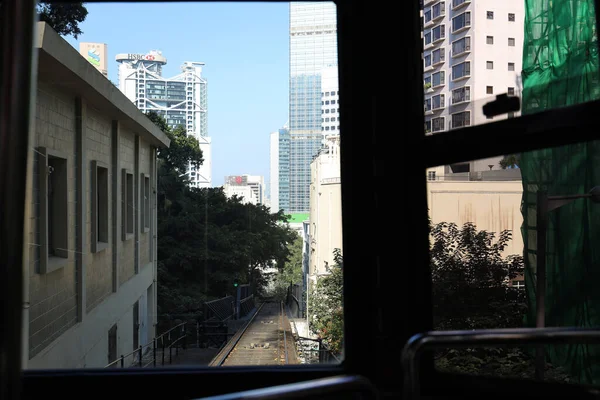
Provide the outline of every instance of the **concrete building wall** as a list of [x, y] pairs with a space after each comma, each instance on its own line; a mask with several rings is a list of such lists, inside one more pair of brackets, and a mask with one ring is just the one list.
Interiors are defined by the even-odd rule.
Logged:
[[[57, 368], [102, 367], [108, 363], [108, 331], [117, 324], [117, 354], [127, 354], [133, 350], [133, 304], [142, 298], [144, 303], [140, 315], [141, 328], [140, 339], [146, 343], [153, 338], [156, 307], [155, 285], [156, 271], [154, 234], [156, 229], [155, 206], [155, 148], [169, 146], [169, 139], [98, 71], [44, 22], [38, 25], [37, 47], [39, 62], [32, 150], [33, 166], [28, 189], [31, 195], [27, 213], [29, 220], [29, 248], [24, 266], [29, 279], [25, 281], [24, 332], [24, 365], [29, 368]], [[148, 232], [139, 232], [122, 241], [122, 208], [121, 168], [148, 174], [151, 184], [151, 226]], [[106, 169], [105, 194], [96, 197], [96, 164]], [[105, 240], [95, 240], [100, 221], [106, 221], [103, 230], [108, 232]], [[93, 210], [102, 198], [107, 209], [103, 213], [105, 220]], [[140, 196], [133, 207], [139, 213]], [[136, 181], [134, 191], [140, 188], [140, 182]]]
[[318, 275], [327, 273], [326, 265], [334, 265], [333, 252], [336, 247], [342, 250], [342, 239], [341, 186], [339, 163], [339, 148], [336, 144], [330, 149], [331, 153], [320, 154], [311, 164], [310, 207], [310, 260], [309, 275]]
[[[140, 207], [143, 211], [143, 203], [145, 194], [144, 191], [144, 182], [141, 181], [141, 173], [146, 177], [150, 177], [151, 173], [150, 154], [151, 150], [150, 146], [144, 141], [140, 139], [140, 159], [139, 166], [140, 182], [139, 189]], [[140, 266], [144, 266], [151, 260], [150, 251], [150, 246], [151, 238], [148, 230], [144, 228], [142, 219], [140, 217], [140, 237], [139, 241], [140, 251]]]
[[475, 224], [478, 230], [484, 230], [496, 233], [496, 238], [502, 230], [512, 230], [512, 238], [504, 252], [504, 256], [514, 254], [523, 255], [523, 242], [520, 230], [523, 220], [520, 209], [522, 194], [522, 183], [519, 179], [514, 181], [465, 181], [461, 182], [447, 181], [429, 181], [427, 187], [429, 213], [433, 224], [442, 222], [455, 223], [460, 227], [465, 223], [470, 222]]
[[[38, 150], [34, 155], [34, 161], [29, 232], [29, 290], [30, 296], [29, 321], [29, 352], [32, 357], [77, 322], [77, 291], [75, 277], [75, 252], [69, 251], [66, 265], [50, 274], [40, 274], [41, 254], [41, 239], [40, 212], [41, 200], [39, 194], [39, 175], [41, 167], [45, 163], [44, 156]], [[39, 84], [37, 92], [34, 141], [37, 148], [50, 148], [58, 152], [67, 159], [68, 182], [75, 182], [75, 103], [73, 98], [62, 92], [54, 91], [50, 85]], [[67, 229], [69, 250], [75, 248], [75, 188], [73, 184], [68, 186], [68, 210], [69, 220], [65, 227]]]
[[[135, 179], [135, 134], [128, 129], [122, 128], [119, 133], [120, 138], [119, 145], [119, 155], [120, 167], [118, 173], [122, 178], [122, 169], [126, 169], [130, 173], [134, 174]], [[122, 242], [119, 255], [119, 284], [121, 285], [135, 275], [135, 237], [132, 235]], [[119, 191], [122, 191], [122, 185], [119, 185]]]
[[[87, 240], [85, 251], [85, 264], [87, 268], [86, 281], [87, 313], [112, 293], [112, 246], [93, 254], [91, 240]], [[111, 163], [111, 120], [92, 106], [87, 106], [85, 118], [85, 138], [86, 176], [92, 176], [92, 162], [97, 161], [108, 167]], [[92, 238], [92, 207], [86, 207], [86, 237]], [[85, 190], [88, 205], [92, 203], [92, 180], [88, 179]], [[112, 215], [113, 204], [109, 200], [108, 207], [108, 216]], [[108, 195], [110, 200], [112, 192], [109, 184]], [[111, 233], [109, 228], [108, 242], [111, 243]]]

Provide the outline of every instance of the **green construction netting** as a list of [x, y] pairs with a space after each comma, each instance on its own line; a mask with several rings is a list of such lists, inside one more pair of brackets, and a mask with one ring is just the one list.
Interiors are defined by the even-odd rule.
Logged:
[[[600, 98], [600, 85], [598, 79], [598, 53], [593, 0], [525, 0], [525, 20], [522, 79], [523, 89], [522, 95], [523, 115], [588, 101]], [[547, 279], [546, 326], [600, 327], [600, 206], [585, 199], [580, 199], [549, 213], [547, 240]], [[520, 165], [523, 179], [523, 196], [522, 211], [524, 222], [521, 230], [525, 246], [526, 288], [529, 300], [529, 313], [526, 318], [528, 326], [535, 326], [536, 218], [537, 190], [546, 190], [550, 196], [587, 193], [593, 186], [600, 185], [600, 142], [592, 142], [530, 152], [521, 155]], [[582, 383], [600, 383], [600, 347], [583, 345], [548, 347], [547, 362], [564, 367], [572, 377]]]

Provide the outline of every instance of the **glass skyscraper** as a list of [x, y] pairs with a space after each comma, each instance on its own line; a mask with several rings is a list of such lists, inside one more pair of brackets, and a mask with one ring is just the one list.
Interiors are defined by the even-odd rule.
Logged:
[[[322, 125], [322, 107], [321, 73], [324, 68], [337, 66], [337, 40], [336, 7], [333, 2], [292, 2], [290, 6], [290, 65], [289, 116], [290, 152], [289, 177], [289, 207], [279, 207], [290, 213], [309, 213], [310, 164], [322, 145], [323, 136]], [[280, 189], [280, 196], [284, 193]], [[282, 177], [280, 174], [280, 186]]]

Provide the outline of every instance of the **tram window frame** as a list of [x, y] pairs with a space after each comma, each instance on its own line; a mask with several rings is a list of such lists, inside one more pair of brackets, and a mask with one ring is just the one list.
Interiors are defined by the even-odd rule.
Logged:
[[[387, 154], [382, 154], [381, 141], [386, 130], [381, 124], [384, 112], [376, 115], [378, 78], [382, 84], [384, 74], [372, 75], [372, 85], [364, 85], [365, 70], [351, 67], [360, 64], [361, 59], [374, 59], [376, 46], [362, 46], [352, 38], [370, 34], [364, 26], [368, 19], [361, 18], [362, 24], [353, 24], [352, 17], [363, 17], [374, 10], [350, 1], [338, 1], [338, 43], [339, 51], [341, 116], [346, 137], [341, 143], [342, 206], [344, 243], [346, 251], [344, 280], [345, 288], [345, 359], [341, 365], [328, 365], [251, 368], [242, 367], [204, 369], [184, 368], [160, 369], [148, 371], [132, 370], [102, 370], [24, 371], [24, 398], [34, 398], [54, 390], [67, 398], [63, 389], [79, 383], [97, 388], [96, 392], [116, 393], [113, 388], [120, 383], [129, 384], [138, 396], [153, 392], [159, 384], [168, 385], [172, 398], [184, 393], [192, 397], [204, 388], [202, 395], [219, 394], [228, 391], [295, 382], [343, 373], [358, 373], [376, 380], [379, 388], [390, 382], [395, 390], [401, 386], [399, 357], [385, 357], [391, 345], [398, 349], [412, 335], [421, 332], [430, 325], [431, 307], [426, 234], [425, 168], [430, 165], [447, 163], [450, 158], [465, 160], [487, 155], [487, 149], [479, 149], [468, 141], [486, 132], [502, 132], [503, 137], [518, 138], [519, 142], [502, 144], [494, 149], [503, 153], [522, 151], [581, 138], [581, 134], [555, 139], [544, 136], [551, 128], [528, 133], [528, 125], [536, 122], [535, 118], [522, 117], [457, 130], [423, 138], [424, 132], [417, 130], [408, 133], [406, 138], [412, 153], [423, 156], [424, 162], [406, 166], [407, 187], [414, 187], [416, 194], [402, 199], [405, 207], [415, 207], [408, 216], [409, 223], [414, 223], [415, 238], [407, 238], [406, 248], [414, 248], [416, 264], [401, 265], [405, 280], [395, 281], [386, 278], [396, 273], [384, 257], [397, 264], [398, 258], [386, 250], [383, 235], [373, 228], [388, 209], [381, 204], [385, 201], [383, 164]], [[454, 388], [475, 392], [483, 389], [500, 393], [513, 393], [518, 388], [522, 394], [527, 383], [506, 378], [494, 379], [451, 375], [435, 372], [425, 359], [422, 382], [435, 380], [438, 389]], [[408, 70], [405, 76], [417, 76], [422, 73], [419, 3], [407, 3], [406, 25], [398, 25], [409, 31], [408, 62], [401, 67]], [[405, 83], [408, 92], [416, 97], [404, 111], [407, 126], [423, 126], [422, 80], [414, 79]], [[537, 385], [538, 395], [557, 393], [551, 384]], [[392, 298], [400, 304], [397, 313], [389, 308]], [[370, 275], [361, 270], [366, 266], [372, 267]], [[364, 140], [366, 133], [372, 134], [374, 140]], [[77, 391], [70, 391], [73, 398], [81, 396]], [[507, 127], [517, 128], [521, 137]], [[346, 104], [362, 112], [353, 112]], [[403, 323], [398, 325], [398, 312]], [[372, 23], [384, 26], [373, 18]], [[450, 149], [459, 151], [450, 155]], [[242, 373], [247, 379], [239, 379]], [[479, 388], [474, 382], [483, 384]]]

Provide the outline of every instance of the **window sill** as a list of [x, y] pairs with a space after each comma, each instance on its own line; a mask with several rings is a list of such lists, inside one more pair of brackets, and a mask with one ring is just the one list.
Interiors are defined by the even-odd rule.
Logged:
[[68, 258], [66, 258], [55, 256], [48, 256], [46, 260], [45, 269], [43, 265], [40, 274], [47, 274], [52, 272], [63, 268], [67, 266], [68, 262]]
[[92, 243], [92, 253], [98, 253], [103, 251], [108, 248], [108, 243], [106, 242], [95, 242], [97, 243]]

